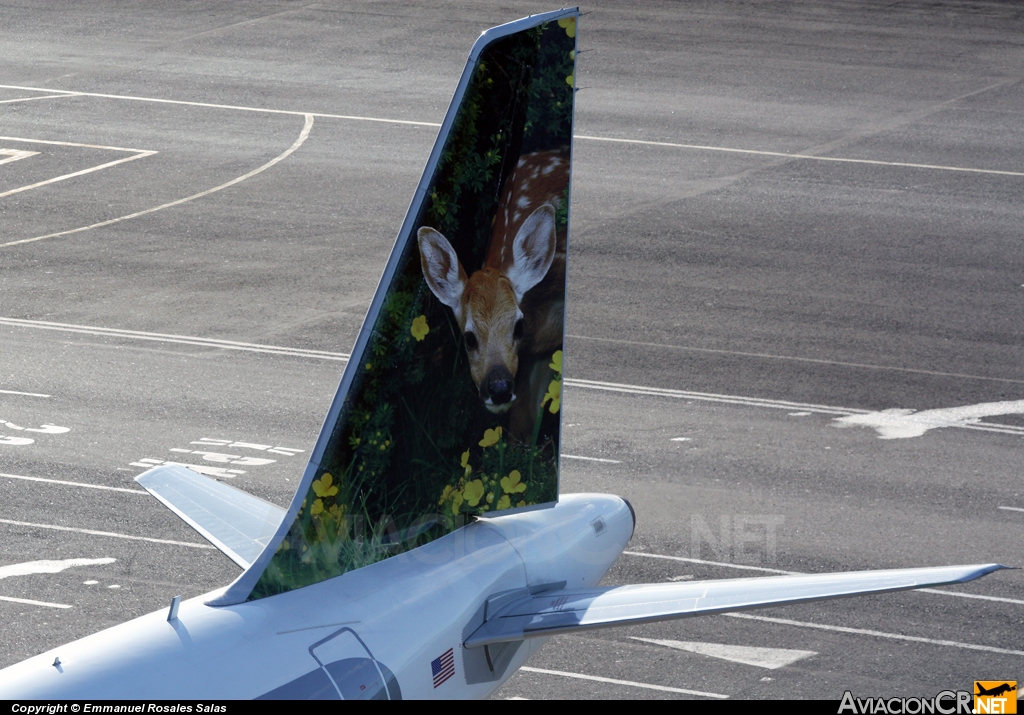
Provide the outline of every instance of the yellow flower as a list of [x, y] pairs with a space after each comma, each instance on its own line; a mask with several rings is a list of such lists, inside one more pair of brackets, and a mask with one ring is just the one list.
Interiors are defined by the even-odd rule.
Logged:
[[478, 479], [468, 483], [465, 488], [465, 499], [470, 506], [475, 507], [479, 504], [484, 495], [484, 487], [482, 481]]
[[575, 54], [576, 54], [575, 50], [571, 51], [570, 52], [570, 59], [575, 60]]
[[545, 405], [550, 399], [551, 403], [549, 410], [552, 414], [557, 414], [560, 408], [561, 386], [561, 381], [556, 379], [551, 381], [549, 385], [548, 390], [543, 399], [541, 404]]
[[320, 514], [324, 511], [323, 501], [320, 499], [316, 499], [313, 504], [311, 510], [311, 515], [316, 516]]
[[494, 499], [494, 495], [495, 496], [493, 492], [491, 492], [487, 494], [486, 502], [489, 504], [493, 503]]
[[574, 87], [574, 74], [569, 74], [565, 79], [566, 83], [570, 85], [572, 87]]
[[452, 510], [453, 515], [458, 515], [461, 506], [464, 500], [463, 492], [459, 491], [454, 492]]
[[512, 470], [507, 477], [503, 477], [500, 481], [502, 489], [506, 494], [515, 493], [520, 493], [526, 491], [526, 485], [521, 482], [521, 473], [517, 470]]
[[[314, 480], [312, 484], [312, 488], [315, 494], [319, 497], [329, 497], [338, 494], [338, 486], [332, 486], [333, 479], [330, 473], [324, 473], [319, 480]], [[322, 511], [322, 503], [321, 508]]]
[[486, 429], [483, 438], [478, 444], [482, 447], [488, 447], [497, 443], [501, 436], [503, 427], [499, 426], [493, 429]]
[[508, 495], [503, 495], [498, 501], [496, 506], [496, 510], [502, 510], [507, 509], [511, 507], [511, 501]]
[[518, 507], [522, 507], [527, 506], [527, 502], [526, 504], [525, 500], [521, 500], [515, 505]]
[[549, 368], [560, 374], [563, 372], [563, 350], [556, 350], [551, 357], [551, 363], [549, 363]]
[[422, 341], [430, 331], [425, 315], [421, 315], [413, 320], [411, 328], [411, 333], [417, 341]]
[[558, 20], [558, 25], [566, 31], [568, 37], [573, 38], [576, 36], [576, 17], [569, 17]]
[[470, 450], [466, 450], [461, 457], [460, 465], [464, 468], [464, 475], [467, 479], [472, 473], [472, 467], [469, 463]]
[[442, 504], [446, 501], [451, 497], [454, 490], [451, 485], [447, 485], [444, 489], [438, 503]]

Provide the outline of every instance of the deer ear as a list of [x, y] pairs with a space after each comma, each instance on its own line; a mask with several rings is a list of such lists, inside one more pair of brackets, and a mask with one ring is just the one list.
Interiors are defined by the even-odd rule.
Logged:
[[534, 211], [525, 221], [517, 233], [513, 243], [513, 261], [506, 274], [514, 289], [517, 299], [521, 301], [524, 294], [542, 280], [547, 273], [553, 261], [556, 245], [555, 212], [550, 204], [544, 204]]
[[466, 284], [467, 276], [448, 240], [440, 232], [428, 227], [421, 227], [417, 234], [420, 253], [422, 273], [430, 289], [437, 298], [454, 311], [457, 319], [461, 316], [461, 298]]

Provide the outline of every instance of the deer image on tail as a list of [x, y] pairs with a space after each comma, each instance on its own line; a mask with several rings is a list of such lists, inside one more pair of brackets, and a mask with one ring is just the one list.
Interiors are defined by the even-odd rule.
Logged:
[[547, 357], [563, 345], [565, 266], [565, 230], [557, 228], [556, 211], [566, 199], [569, 177], [569, 159], [565, 152], [549, 151], [523, 155], [506, 181], [502, 199], [499, 204], [483, 267], [468, 276], [449, 241], [432, 227], [422, 227], [417, 232], [423, 276], [434, 295], [452, 310], [463, 335], [473, 380], [484, 405], [494, 414], [509, 413], [509, 430], [523, 442], [533, 429], [547, 378]]

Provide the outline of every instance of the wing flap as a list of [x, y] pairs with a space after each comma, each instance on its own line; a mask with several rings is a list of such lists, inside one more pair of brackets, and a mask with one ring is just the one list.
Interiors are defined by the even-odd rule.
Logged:
[[276, 532], [285, 515], [285, 510], [259, 498], [178, 465], [166, 465], [148, 471], [135, 478], [137, 482], [243, 569], [248, 568], [256, 559]]
[[502, 598], [503, 604], [464, 642], [467, 648], [554, 634], [719, 613], [810, 601], [880, 593], [965, 582], [1007, 567], [996, 564], [957, 566], [753, 578], [698, 582], [636, 585], [587, 589], [562, 589], [535, 595], [526, 595], [510, 603], [507, 594]]

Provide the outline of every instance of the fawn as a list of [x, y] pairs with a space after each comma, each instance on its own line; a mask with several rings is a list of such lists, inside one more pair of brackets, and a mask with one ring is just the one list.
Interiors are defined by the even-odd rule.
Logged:
[[511, 411], [508, 428], [522, 441], [532, 431], [546, 382], [546, 357], [563, 342], [566, 232], [557, 228], [556, 211], [566, 199], [570, 164], [568, 154], [559, 150], [524, 154], [505, 182], [505, 190], [496, 214], [483, 267], [468, 277], [448, 239], [432, 228], [422, 227], [417, 232], [423, 276], [434, 295], [452, 310], [463, 334], [473, 380], [487, 409], [497, 414]]

